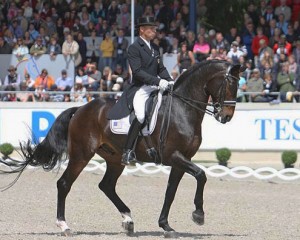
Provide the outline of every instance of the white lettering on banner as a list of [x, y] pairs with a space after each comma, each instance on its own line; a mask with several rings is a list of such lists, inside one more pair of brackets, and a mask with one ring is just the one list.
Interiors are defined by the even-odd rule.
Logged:
[[[255, 110], [247, 111], [237, 109], [231, 122], [224, 124], [217, 122], [213, 117], [206, 115], [202, 125], [202, 136], [203, 140], [200, 149], [207, 150], [212, 150], [223, 147], [227, 147], [233, 150], [282, 150], [293, 149], [297, 150], [299, 148], [300, 134], [300, 126], [299, 109], [287, 110], [286, 109], [280, 110], [276, 109], [268, 110]], [[9, 103], [0, 103], [0, 143], [8, 142], [17, 147], [19, 146], [19, 141], [27, 141], [28, 138], [35, 138], [39, 141], [44, 138], [58, 115], [64, 110], [75, 105], [75, 103], [69, 104], [63, 104], [58, 106], [51, 103], [38, 104], [30, 103], [25, 103], [27, 107], [22, 107], [23, 102], [18, 105], [14, 104], [13, 107], [9, 108]], [[31, 136], [29, 129], [32, 129], [33, 133]]]

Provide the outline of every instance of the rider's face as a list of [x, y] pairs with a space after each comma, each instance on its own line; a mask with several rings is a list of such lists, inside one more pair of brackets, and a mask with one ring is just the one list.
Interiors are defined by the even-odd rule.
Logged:
[[154, 38], [156, 35], [156, 31], [157, 27], [155, 26], [142, 26], [141, 28], [140, 26], [140, 31], [141, 35], [144, 39], [149, 41], [153, 39], [154, 39]]

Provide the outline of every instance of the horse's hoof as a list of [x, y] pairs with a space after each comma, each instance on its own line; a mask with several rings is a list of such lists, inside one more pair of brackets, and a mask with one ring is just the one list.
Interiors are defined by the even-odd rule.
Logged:
[[64, 230], [61, 234], [63, 236], [68, 237], [72, 237], [73, 235], [70, 229], [68, 229]]
[[164, 234], [164, 238], [173, 238], [171, 239], [176, 238], [178, 237], [178, 235], [176, 231], [165, 231]]
[[132, 222], [122, 222], [122, 226], [123, 228], [126, 232], [126, 234], [130, 236], [133, 235], [134, 231], [134, 223]]
[[204, 223], [204, 217], [205, 219], [204, 213], [200, 213], [196, 211], [198, 210], [195, 210], [192, 214], [192, 219], [195, 223], [199, 225], [203, 225]]

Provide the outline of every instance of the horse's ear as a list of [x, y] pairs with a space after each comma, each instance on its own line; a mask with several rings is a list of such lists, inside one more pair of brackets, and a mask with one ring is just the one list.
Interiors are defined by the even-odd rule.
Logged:
[[238, 71], [243, 72], [248, 68], [244, 65], [240, 65], [240, 70]]
[[236, 64], [237, 65], [233, 65], [230, 70], [231, 73], [235, 73], [234, 72], [238, 71], [239, 74], [239, 72], [243, 72], [247, 69], [246, 68], [244, 65]]

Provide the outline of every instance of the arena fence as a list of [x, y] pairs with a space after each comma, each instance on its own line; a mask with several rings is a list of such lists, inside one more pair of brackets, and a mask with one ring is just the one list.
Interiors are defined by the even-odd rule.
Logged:
[[[218, 178], [226, 177], [227, 176], [238, 179], [244, 179], [248, 178], [253, 177], [260, 180], [269, 180], [274, 178], [278, 178], [285, 181], [294, 181], [300, 179], [300, 169], [294, 168], [287, 168], [279, 170], [275, 169], [271, 167], [262, 167], [257, 169], [253, 169], [249, 167], [243, 166], [239, 166], [231, 168], [219, 165], [209, 166], [211, 167], [206, 167], [200, 164], [196, 165], [206, 172], [207, 176]], [[157, 165], [153, 163], [147, 163], [141, 164], [137, 163], [135, 167], [131, 166], [125, 167], [122, 175], [136, 174], [141, 173], [147, 175], [151, 175], [160, 173], [169, 174], [170, 172], [170, 167], [162, 165]], [[106, 171], [106, 162], [100, 162], [95, 160], [91, 160], [87, 166], [85, 167], [84, 171], [94, 173], [98, 172], [103, 173]], [[67, 161], [60, 166], [60, 169], [66, 169], [67, 165]], [[0, 169], [6, 168], [4, 164], [0, 165]], [[36, 167], [29, 167], [29, 169], [36, 169]]]

